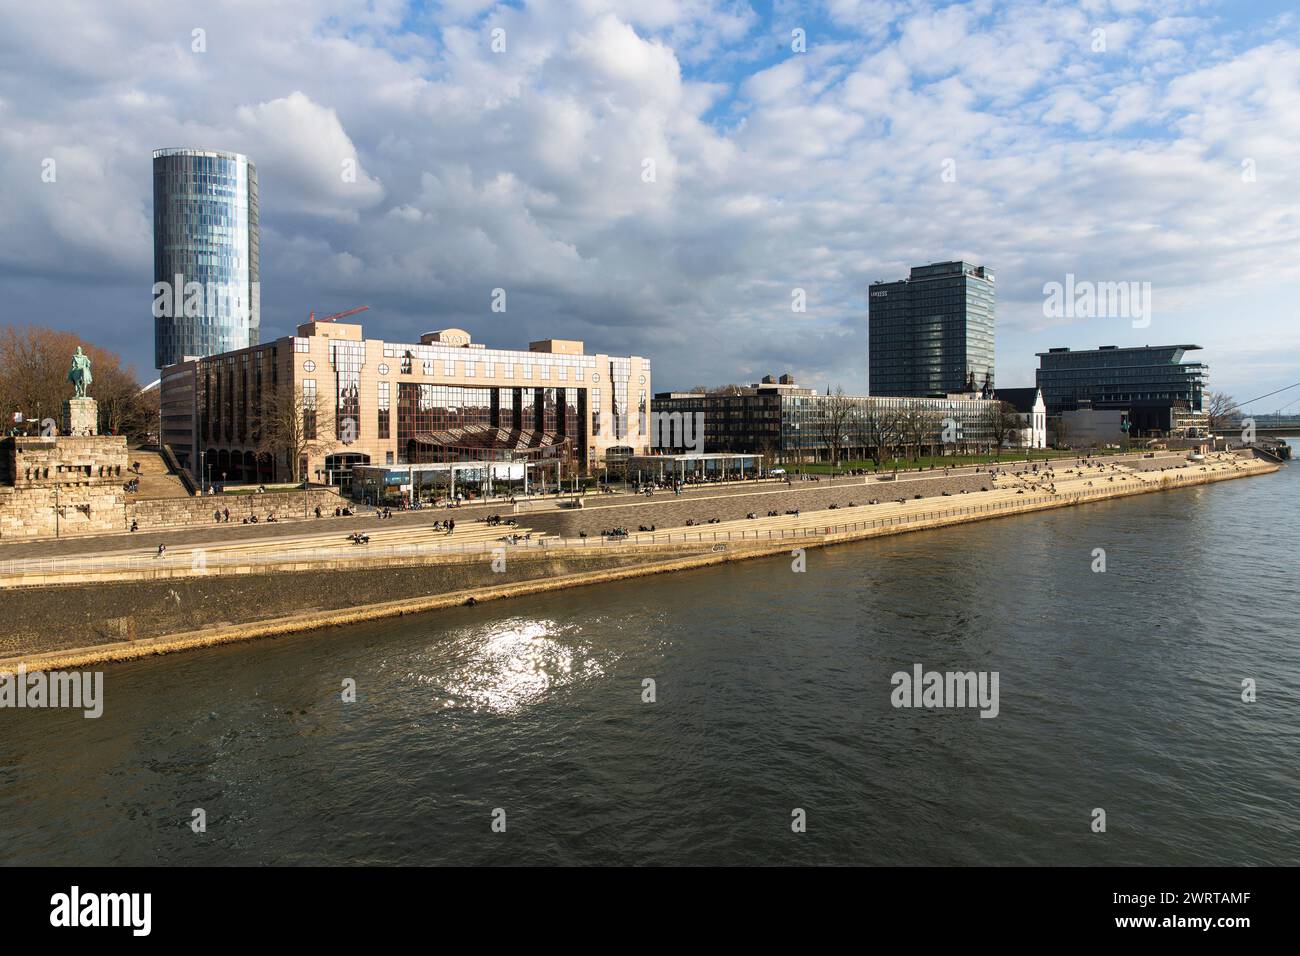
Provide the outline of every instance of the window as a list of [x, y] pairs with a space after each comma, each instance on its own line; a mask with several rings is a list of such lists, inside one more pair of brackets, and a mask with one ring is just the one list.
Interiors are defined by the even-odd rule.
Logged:
[[315, 440], [317, 436], [316, 432], [317, 410], [317, 382], [313, 379], [305, 379], [302, 384], [302, 402], [303, 438], [310, 440]]
[[359, 386], [361, 369], [365, 363], [365, 342], [350, 342], [336, 341], [330, 343], [331, 360], [337, 381], [335, 410], [336, 437], [350, 443], [360, 438], [362, 433], [361, 424]]
[[378, 387], [377, 405], [378, 409], [377, 437], [381, 439], [390, 439], [390, 382], [379, 382]]

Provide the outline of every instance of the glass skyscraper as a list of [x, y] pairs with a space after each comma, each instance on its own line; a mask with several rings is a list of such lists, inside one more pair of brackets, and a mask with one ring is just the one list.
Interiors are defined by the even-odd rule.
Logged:
[[179, 148], [153, 151], [154, 199], [154, 302], [156, 367], [162, 368], [190, 357], [204, 357], [257, 345], [260, 319], [257, 167], [244, 155], [221, 151]]
[[869, 290], [869, 394], [883, 397], [942, 396], [967, 391], [972, 379], [976, 388], [994, 384], [995, 277], [991, 269], [962, 261], [952, 261], [911, 268], [908, 279], [873, 283]]

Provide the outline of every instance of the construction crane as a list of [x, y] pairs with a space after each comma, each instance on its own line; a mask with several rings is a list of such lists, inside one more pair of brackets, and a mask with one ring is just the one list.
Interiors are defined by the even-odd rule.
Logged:
[[368, 304], [345, 311], [340, 312], [323, 317], [318, 320], [315, 316], [315, 312], [311, 311], [309, 315], [309, 322], [313, 322], [317, 321], [324, 322], [329, 322], [365, 311], [369, 309]]

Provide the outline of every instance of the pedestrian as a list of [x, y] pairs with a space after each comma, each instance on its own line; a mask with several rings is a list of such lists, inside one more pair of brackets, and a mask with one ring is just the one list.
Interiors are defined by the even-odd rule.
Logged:
[[156, 554], [156, 558], [162, 558], [166, 551], [166, 547], [164, 543], [160, 543]]
[[229, 523], [230, 519], [230, 515], [228, 507], [223, 509], [223, 514], [225, 523]]

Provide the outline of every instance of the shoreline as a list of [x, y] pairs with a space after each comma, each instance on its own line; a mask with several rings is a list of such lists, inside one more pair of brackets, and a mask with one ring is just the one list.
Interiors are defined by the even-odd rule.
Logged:
[[0, 659], [0, 673], [14, 673], [20, 665], [30, 671], [64, 669], [139, 659], [158, 655], [405, 616], [453, 607], [487, 602], [790, 553], [793, 548], [813, 548], [1056, 509], [1276, 473], [1282, 466], [1254, 459], [1242, 462], [1243, 468], [1188, 476], [1161, 476], [1159, 482], [1119, 485], [984, 504], [953, 502], [950, 507], [929, 509], [895, 518], [835, 524], [842, 517], [833, 510], [807, 513], [806, 521], [826, 529], [824, 533], [765, 541], [727, 541], [704, 553], [619, 567], [447, 591], [439, 594], [360, 604], [347, 608], [310, 611], [240, 624], [229, 624], [140, 639], [16, 655]]

